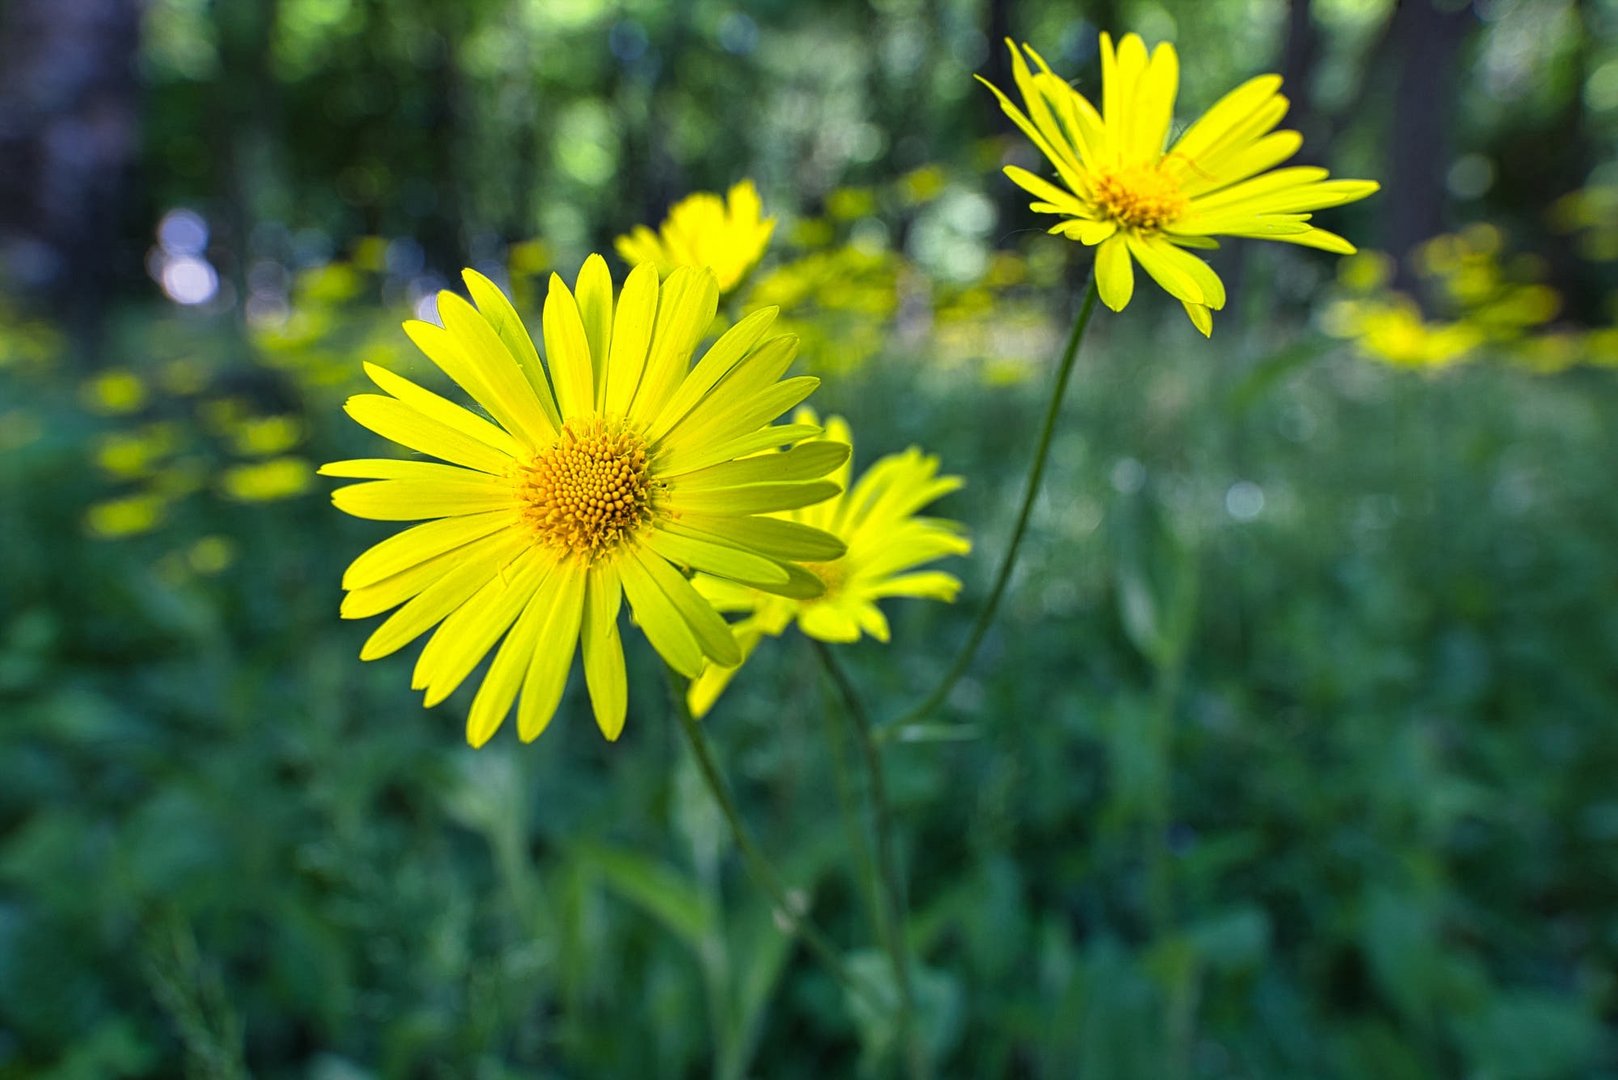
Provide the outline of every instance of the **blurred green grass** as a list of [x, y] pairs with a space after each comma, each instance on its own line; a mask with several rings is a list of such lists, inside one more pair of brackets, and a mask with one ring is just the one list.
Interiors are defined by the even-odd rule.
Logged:
[[[1433, 378], [1371, 366], [1307, 331], [1232, 317], [1204, 344], [1158, 297], [1145, 297], [1086, 343], [1024, 559], [985, 651], [935, 723], [889, 748], [926, 1027], [948, 1076], [1610, 1076], [1618, 932], [1618, 740], [1615, 455], [1618, 384], [1599, 370], [1540, 377], [1480, 364]], [[827, 1075], [880, 1067], [885, 1032], [781, 934], [741, 873], [669, 720], [661, 675], [642, 642], [631, 646], [632, 712], [622, 743], [604, 745], [576, 693], [536, 746], [504, 732], [478, 754], [461, 744], [466, 692], [428, 713], [408, 689], [407, 656], [360, 664], [365, 627], [337, 621], [341, 567], [382, 530], [332, 512], [319, 491], [267, 504], [232, 501], [205, 483], [150, 533], [109, 540], [86, 534], [85, 507], [117, 490], [90, 465], [98, 436], [133, 420], [92, 416], [69, 368], [0, 371], [21, 436], [0, 461], [0, 1077], [211, 1076]], [[896, 339], [860, 370], [829, 378], [813, 402], [852, 421], [862, 462], [917, 441], [970, 482], [938, 510], [970, 525], [976, 542], [959, 605], [891, 604], [895, 645], [858, 647], [847, 658], [880, 717], [896, 715], [938, 676], [981, 601], [1015, 506], [1047, 374], [1035, 327], [1022, 380], [992, 365], [940, 364], [931, 337]], [[813, 656], [791, 634], [750, 661], [708, 721], [754, 827], [829, 928], [874, 973], [847, 789]], [[349, 456], [367, 444], [316, 384], [227, 363], [217, 378], [300, 419], [310, 460]], [[168, 353], [243, 354], [218, 325], [193, 322]], [[357, 302], [344, 318], [363, 337], [402, 313]], [[124, 329], [135, 357], [173, 326], [137, 316]], [[205, 536], [229, 558], [196, 557]]]

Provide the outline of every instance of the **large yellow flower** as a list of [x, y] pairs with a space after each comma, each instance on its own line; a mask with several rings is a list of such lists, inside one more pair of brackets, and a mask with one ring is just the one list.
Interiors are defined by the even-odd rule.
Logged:
[[1116, 47], [1105, 32], [1100, 37], [1103, 100], [1101, 111], [1056, 75], [1031, 47], [1023, 46], [1039, 69], [1035, 74], [1010, 40], [1015, 79], [1027, 113], [985, 80], [1007, 114], [1048, 159], [1064, 187], [1015, 166], [1006, 166], [1006, 175], [1037, 198], [1031, 209], [1065, 218], [1049, 230], [1097, 248], [1095, 275], [1101, 300], [1118, 312], [1132, 299], [1134, 261], [1183, 305], [1194, 324], [1206, 335], [1211, 334], [1212, 312], [1225, 304], [1225, 288], [1214, 270], [1185, 248], [1216, 248], [1215, 235], [1264, 238], [1348, 254], [1356, 249], [1343, 238], [1310, 224], [1311, 212], [1365, 198], [1380, 187], [1374, 180], [1329, 180], [1327, 170], [1309, 165], [1275, 169], [1302, 146], [1298, 132], [1274, 130], [1288, 109], [1277, 74], [1256, 76], [1223, 97], [1166, 149], [1178, 87], [1178, 61], [1173, 45], [1161, 44], [1149, 55], [1139, 35], [1127, 34]]
[[651, 262], [664, 276], [679, 266], [707, 267], [715, 272], [721, 293], [728, 293], [763, 256], [775, 225], [774, 219], [762, 219], [762, 203], [752, 180], [743, 180], [731, 187], [725, 200], [711, 191], [692, 194], [675, 205], [656, 233], [644, 225], [616, 239], [615, 246], [621, 257], [632, 266]]
[[578, 642], [597, 723], [608, 739], [617, 739], [626, 716], [627, 684], [617, 621], [623, 596], [657, 652], [676, 670], [694, 678], [707, 662], [737, 664], [740, 653], [728, 625], [682, 574], [684, 568], [800, 596], [815, 589], [814, 578], [791, 560], [835, 558], [844, 545], [816, 528], [766, 515], [818, 502], [840, 490], [827, 476], [847, 459], [850, 447], [825, 440], [813, 424], [770, 425], [817, 386], [814, 377], [781, 378], [795, 355], [795, 338], [767, 335], [775, 309], [753, 312], [724, 334], [693, 367], [691, 356], [715, 314], [719, 289], [710, 270], [680, 269], [661, 285], [651, 266], [631, 272], [617, 301], [604, 259], [591, 255], [572, 290], [553, 275], [542, 315], [545, 365], [508, 299], [488, 280], [469, 269], [464, 277], [477, 307], [446, 291], [437, 300], [443, 327], [412, 320], [404, 328], [424, 353], [487, 412], [488, 419], [378, 366], [365, 369], [384, 393], [356, 395], [345, 406], [354, 420], [387, 438], [447, 463], [373, 458], [328, 464], [323, 474], [374, 481], [339, 488], [332, 501], [355, 516], [388, 521], [426, 520], [360, 554], [344, 575], [343, 617], [362, 618], [396, 608], [363, 646], [361, 659], [382, 658], [437, 626], [420, 655], [412, 683], [432, 706], [453, 692], [492, 649], [495, 655], [471, 706], [466, 736], [475, 747], [487, 741], [516, 704], [519, 735], [531, 741], [549, 724], [562, 694]]
[[[722, 611], [746, 616], [732, 625], [743, 661], [765, 636], [778, 636], [795, 620], [803, 634], [826, 642], [856, 642], [864, 633], [886, 643], [890, 628], [877, 600], [904, 595], [953, 602], [960, 588], [959, 580], [946, 572], [915, 569], [942, 557], [968, 553], [971, 545], [956, 522], [917, 516], [919, 509], [962, 486], [961, 477], [938, 475], [939, 459], [913, 447], [877, 460], [850, 489], [850, 464], [844, 464], [833, 477], [847, 493], [802, 509], [779, 513], [777, 517], [828, 532], [847, 544], [846, 554], [808, 566], [825, 588], [817, 598], [768, 595], [743, 584], [703, 574], [696, 576], [695, 587]], [[710, 663], [691, 688], [689, 699], [694, 715], [704, 715], [736, 672], [738, 664]], [[853, 445], [849, 428], [841, 416], [828, 418], [822, 438], [838, 445]], [[793, 420], [814, 425], [815, 415], [805, 407]]]

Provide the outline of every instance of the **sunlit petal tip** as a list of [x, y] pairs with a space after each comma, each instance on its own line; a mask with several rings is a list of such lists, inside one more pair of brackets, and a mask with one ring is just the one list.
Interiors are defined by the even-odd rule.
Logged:
[[1212, 327], [1213, 323], [1211, 312], [1207, 306], [1199, 304], [1183, 303], [1184, 309], [1198, 331], [1202, 333], [1205, 338], [1211, 338]]

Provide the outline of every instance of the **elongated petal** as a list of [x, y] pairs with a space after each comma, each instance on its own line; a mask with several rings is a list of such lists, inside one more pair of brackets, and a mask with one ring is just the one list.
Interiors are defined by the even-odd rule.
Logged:
[[604, 400], [605, 378], [609, 362], [611, 333], [613, 322], [613, 282], [606, 262], [599, 254], [592, 254], [585, 260], [577, 278], [574, 291], [588, 343], [594, 378], [592, 399], [596, 406]]
[[442, 331], [420, 323], [408, 324], [417, 343], [429, 342], [437, 344], [435, 362], [447, 363], [451, 350], [460, 356], [461, 376], [445, 369], [521, 443], [535, 448], [549, 441], [556, 432], [533, 387], [514, 358], [487, 321], [469, 302], [448, 291], [438, 294], [438, 311], [445, 324]]
[[1115, 234], [1097, 247], [1095, 271], [1099, 295], [1104, 304], [1114, 311], [1122, 311], [1127, 305], [1133, 294], [1133, 273], [1126, 237], [1122, 234]]
[[821, 434], [821, 429], [812, 425], [795, 423], [782, 425], [764, 426], [722, 442], [675, 442], [665, 439], [655, 456], [658, 476], [675, 477], [722, 462], [764, 451], [779, 449]]
[[503, 474], [513, 463], [512, 457], [468, 435], [463, 431], [439, 422], [398, 399], [384, 395], [361, 394], [352, 396], [345, 402], [344, 409], [355, 421], [386, 439], [411, 449], [489, 474]]
[[840, 489], [830, 481], [810, 481], [806, 482], [749, 484], [730, 488], [687, 492], [676, 489], [669, 496], [670, 505], [678, 514], [736, 514], [741, 515], [781, 511], [810, 505], [837, 494]]
[[513, 515], [505, 510], [493, 512], [440, 519], [409, 528], [378, 543], [357, 557], [344, 572], [341, 586], [347, 591], [375, 584], [405, 570], [513, 524]]
[[790, 575], [779, 563], [733, 546], [717, 543], [662, 529], [648, 530], [645, 542], [655, 552], [671, 562], [695, 570], [742, 582], [766, 584], [787, 584]]
[[615, 564], [605, 561], [591, 568], [587, 577], [581, 636], [585, 677], [598, 727], [609, 741], [616, 741], [623, 728], [627, 710], [628, 688], [618, 622], [623, 592]]
[[443, 621], [424, 648], [416, 664], [412, 687], [425, 690], [424, 703], [429, 708], [446, 699], [465, 679], [518, 617], [535, 591], [556, 564], [550, 551], [529, 547], [504, 572], [490, 579], [483, 587]]
[[646, 436], [649, 442], [655, 442], [703, 400], [715, 386], [748, 356], [777, 316], [778, 308], [767, 307], [746, 316], [722, 335], [685, 378], [669, 403], [647, 429]]
[[802, 401], [819, 386], [820, 380], [812, 376], [799, 376], [778, 382], [755, 394], [740, 397], [720, 399], [713, 410], [695, 410], [669, 433], [654, 451], [677, 450], [684, 446], [722, 446], [753, 433]]
[[812, 480], [827, 476], [849, 459], [851, 447], [843, 443], [817, 440], [801, 444], [782, 453], [770, 453], [726, 462], [680, 476], [676, 484], [677, 490], [684, 492], [721, 489], [756, 483]]
[[508, 509], [514, 506], [513, 490], [508, 483], [491, 478], [485, 482], [442, 480], [385, 480], [349, 485], [332, 492], [332, 502], [341, 510], [357, 517], [387, 521], [411, 521]]
[[630, 417], [649, 425], [665, 406], [688, 371], [690, 357], [716, 315], [719, 290], [715, 275], [707, 268], [680, 267], [664, 282], [662, 299], [641, 385], [630, 408]]
[[559, 704], [576, 649], [583, 615], [587, 571], [584, 563], [577, 559], [565, 559], [550, 579], [556, 586], [545, 602], [546, 615], [533, 650], [518, 706], [518, 734], [524, 742], [534, 741], [547, 727]]
[[532, 339], [510, 301], [497, 285], [475, 270], [469, 268], [463, 271], [463, 279], [480, 313], [506, 347], [534, 391], [536, 398], [552, 427], [560, 429], [561, 421], [550, 383]]
[[663, 529], [709, 539], [724, 538], [778, 559], [824, 562], [840, 558], [847, 552], [846, 544], [834, 535], [799, 522], [780, 518], [755, 516], [739, 517], [694, 514], [685, 514], [679, 520], [665, 523]]
[[1206, 337], [1211, 337], [1212, 325], [1212, 316], [1208, 307], [1200, 304], [1183, 303], [1184, 309], [1198, 331]]
[[547, 357], [556, 389], [558, 401], [564, 420], [591, 413], [594, 406], [594, 382], [590, 346], [577, 302], [560, 277], [552, 273], [543, 313], [543, 333]]
[[614, 315], [602, 410], [609, 417], [625, 417], [640, 385], [655, 324], [660, 292], [658, 273], [654, 265], [642, 262], [628, 275]]
[[705, 659], [694, 634], [671, 600], [665, 595], [638, 558], [627, 557], [617, 561], [623, 589], [636, 620], [655, 650], [676, 671], [694, 679], [700, 673]]
[[485, 473], [451, 465], [405, 459], [350, 459], [323, 464], [316, 472], [321, 475], [343, 478], [384, 480], [439, 480], [455, 482], [500, 482]]
[[630, 550], [628, 560], [637, 563], [657, 589], [675, 609], [706, 657], [721, 664], [732, 665], [740, 662], [740, 655], [728, 626], [712, 607], [673, 566], [658, 555], [644, 548]]
[[1204, 304], [1206, 299], [1201, 288], [1190, 274], [1139, 237], [1132, 235], [1127, 238], [1130, 253], [1157, 283], [1174, 297], [1187, 303]]
[[367, 362], [361, 366], [378, 387], [426, 417], [453, 429], [506, 455], [516, 455], [519, 451], [517, 443], [508, 432], [485, 419], [396, 373]]
[[463, 559], [437, 581], [389, 616], [368, 639], [360, 653], [361, 660], [376, 659], [395, 651], [421, 635], [461, 605], [520, 554], [532, 548], [529, 539], [513, 532], [494, 535], [468, 549]]

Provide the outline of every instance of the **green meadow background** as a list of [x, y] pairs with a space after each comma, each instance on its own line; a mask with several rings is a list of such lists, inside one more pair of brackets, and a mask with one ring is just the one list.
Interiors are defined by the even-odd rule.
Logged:
[[[1206, 342], [1154, 287], [1091, 325], [1009, 599], [971, 670], [930, 723], [886, 732], [923, 1032], [939, 1076], [1553, 1079], [1618, 1076], [1618, 7], [1614, 0], [816, 0], [10, 0], [0, 11], [0, 1078], [879, 1077], [898, 1070], [890, 1020], [844, 994], [753, 890], [680, 737], [654, 655], [630, 633], [630, 721], [616, 746], [595, 731], [579, 680], [539, 742], [464, 746], [465, 690], [430, 712], [408, 688], [413, 652], [362, 665], [366, 625], [337, 619], [341, 569], [388, 528], [337, 514], [312, 466], [381, 447], [340, 412], [365, 360], [422, 371], [399, 326], [472, 264], [506, 284], [532, 318], [546, 278], [610, 244], [687, 193], [756, 179], [777, 238], [730, 308], [781, 303], [821, 409], [853, 423], [858, 468], [914, 442], [968, 482], [936, 508], [973, 535], [958, 604], [888, 601], [894, 641], [840, 649], [880, 720], [898, 715], [935, 684], [980, 608], [1007, 538], [1054, 362], [1089, 265], [1079, 246], [1047, 235], [999, 165], [1039, 166], [971, 74], [1010, 83], [1001, 37], [1028, 40], [1085, 92], [1098, 93], [1097, 29], [1178, 43], [1182, 124], [1250, 74], [1284, 72], [1306, 159], [1385, 189], [1321, 220], [1377, 255], [1353, 259], [1243, 241], [1212, 255], [1233, 296]], [[812, 650], [793, 632], [759, 650], [706, 721], [753, 831], [858, 973], [888, 977], [870, 930], [861, 770]]]

